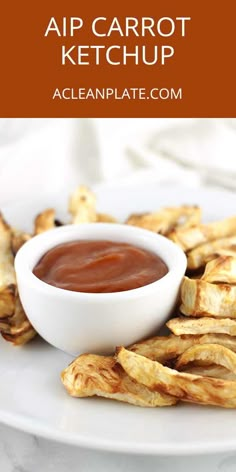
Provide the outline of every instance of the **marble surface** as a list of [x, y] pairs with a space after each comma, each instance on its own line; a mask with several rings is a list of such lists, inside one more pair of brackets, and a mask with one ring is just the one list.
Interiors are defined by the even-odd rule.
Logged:
[[0, 425], [0, 472], [7, 472], [103, 472], [107, 471], [112, 472], [151, 472], [155, 471], [166, 472], [209, 472], [236, 472], [236, 452], [222, 455], [191, 457], [161, 457], [163, 458], [140, 456], [135, 456], [123, 454], [115, 454], [97, 451], [87, 450], [72, 446], [64, 445], [33, 436], [11, 428], [4, 425]]

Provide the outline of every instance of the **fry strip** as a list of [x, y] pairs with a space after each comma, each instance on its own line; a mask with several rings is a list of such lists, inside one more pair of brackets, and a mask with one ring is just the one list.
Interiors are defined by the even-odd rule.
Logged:
[[24, 311], [20, 301], [19, 296], [17, 296], [15, 303], [15, 310], [13, 315], [6, 318], [0, 319], [0, 327], [1, 333], [4, 339], [11, 342], [15, 345], [21, 345], [25, 344], [36, 336], [36, 332], [30, 323]]
[[32, 236], [28, 233], [23, 232], [19, 230], [14, 229], [12, 230], [11, 247], [14, 257], [18, 251], [24, 243], [28, 241], [31, 237]]
[[198, 366], [192, 365], [194, 366], [187, 366], [183, 368], [183, 372], [195, 375], [206, 377], [211, 377], [220, 379], [236, 381], [236, 375], [225, 368], [221, 366], [216, 365], [204, 366]]
[[220, 344], [236, 352], [236, 337], [220, 334], [208, 334], [204, 335], [194, 335], [176, 336], [174, 335], [158, 337], [153, 337], [148, 340], [136, 343], [128, 348], [131, 351], [146, 357], [152, 360], [156, 360], [164, 364], [174, 359], [175, 359], [191, 346], [198, 344]]
[[207, 225], [202, 224], [200, 225], [188, 228], [178, 228], [174, 230], [168, 237], [176, 243], [185, 251], [187, 251], [207, 242], [221, 238], [223, 238], [234, 235], [236, 232], [236, 217], [231, 217], [217, 222], [211, 223]]
[[197, 269], [205, 265], [206, 263], [220, 255], [236, 255], [236, 236], [232, 236], [227, 238], [219, 239], [204, 244], [190, 251], [187, 256], [188, 262], [188, 268], [192, 270]]
[[236, 286], [232, 286], [225, 284], [211, 284], [200, 279], [193, 280], [185, 276], [181, 288], [181, 299], [182, 303], [179, 310], [185, 315], [199, 317], [204, 316], [208, 316], [216, 318], [236, 318]]
[[178, 336], [181, 335], [201, 335], [213, 333], [216, 334], [226, 334], [230, 336], [236, 336], [236, 320], [230, 319], [229, 318], [219, 319], [206, 317], [198, 318], [182, 317], [174, 318], [168, 321], [166, 325], [170, 330], [173, 333]]
[[102, 223], [117, 223], [117, 219], [112, 216], [108, 214], [100, 213], [99, 212], [96, 216], [96, 221]]
[[234, 374], [236, 375], [236, 354], [229, 349], [219, 345], [213, 344], [209, 344], [205, 345], [197, 345], [193, 346], [185, 351], [178, 359], [174, 367], [178, 370], [182, 370], [187, 365], [192, 362], [197, 363], [200, 361], [204, 363], [204, 365], [210, 365], [212, 364], [224, 367]]
[[11, 229], [4, 220], [2, 216], [0, 216], [0, 330], [1, 334], [6, 340], [11, 342], [16, 345], [24, 344], [34, 337], [36, 333], [26, 316], [17, 294], [16, 279], [14, 267], [14, 259], [12, 251], [12, 243], [15, 236], [18, 240], [17, 245], [15, 239], [15, 250], [20, 240], [25, 239], [25, 234]]
[[142, 356], [136, 354], [123, 348], [119, 348], [117, 352], [117, 360], [129, 376], [154, 391], [158, 390], [171, 395], [176, 396], [179, 400], [207, 405], [214, 405], [229, 408], [236, 408], [236, 382], [200, 376], [184, 373], [165, 367], [158, 362], [150, 360]]
[[75, 224], [85, 223], [96, 222], [97, 218], [96, 213], [96, 200], [95, 196], [88, 188], [84, 186], [79, 186], [70, 198], [69, 203], [69, 211], [72, 216], [72, 223]]
[[183, 228], [187, 228], [193, 225], [200, 223], [201, 217], [201, 209], [196, 206], [184, 206], [186, 205], [178, 207], [171, 207], [165, 208], [159, 211], [154, 213], [134, 214], [129, 217], [126, 222], [127, 224], [136, 226], [141, 227], [160, 234], [167, 235], [173, 228], [181, 226]]
[[176, 403], [176, 399], [168, 395], [157, 392], [152, 392], [146, 387], [132, 380], [116, 362], [113, 357], [107, 357], [90, 354], [85, 354], [80, 356], [76, 359], [62, 372], [61, 377], [62, 382], [69, 394], [76, 397], [84, 397], [99, 396], [130, 403], [136, 405], [145, 407], [168, 406]]
[[209, 262], [206, 266], [205, 271], [201, 278], [203, 280], [210, 283], [219, 283], [219, 282], [231, 284], [236, 284], [236, 257], [230, 256], [221, 256]]
[[37, 235], [49, 230], [52, 229], [57, 226], [55, 218], [55, 210], [53, 209], [47, 209], [36, 216], [34, 224], [34, 235]]
[[14, 268], [14, 261], [12, 252], [11, 247], [11, 228], [5, 221], [0, 213], [0, 318], [6, 317], [12, 315], [14, 311], [15, 306], [16, 284], [16, 280]]
[[33, 328], [32, 327], [19, 334], [15, 335], [2, 332], [2, 336], [6, 341], [10, 342], [15, 346], [22, 346], [26, 344], [34, 338], [37, 334]]

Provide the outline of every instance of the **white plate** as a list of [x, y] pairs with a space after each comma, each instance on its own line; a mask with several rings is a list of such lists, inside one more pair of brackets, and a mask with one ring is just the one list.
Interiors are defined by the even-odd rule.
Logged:
[[[50, 439], [91, 448], [125, 452], [161, 455], [183, 455], [197, 453], [223, 452], [236, 449], [236, 411], [217, 408], [185, 405], [160, 409], [147, 409], [102, 399], [75, 399], [68, 396], [61, 384], [59, 376], [61, 370], [72, 360], [69, 356], [38, 339], [23, 348], [15, 348], [2, 340], [0, 342], [0, 421], [18, 428]], [[236, 195], [226, 192], [159, 187], [155, 185], [142, 186], [134, 187], [121, 186], [117, 187], [105, 186], [97, 190], [99, 210], [111, 213], [122, 219], [131, 212], [140, 212], [146, 210], [153, 210], [163, 205], [175, 205], [181, 203], [197, 203], [203, 206], [206, 221], [234, 214], [236, 206]], [[24, 202], [3, 209], [6, 216], [13, 224], [27, 229], [28, 223], [38, 211], [48, 206], [56, 206], [61, 214], [65, 214], [67, 198], [61, 194], [60, 198], [51, 196], [42, 196], [41, 200]]]

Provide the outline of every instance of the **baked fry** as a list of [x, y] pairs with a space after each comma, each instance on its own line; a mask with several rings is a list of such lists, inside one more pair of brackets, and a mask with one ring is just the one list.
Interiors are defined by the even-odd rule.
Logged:
[[144, 386], [131, 379], [124, 371], [121, 366], [117, 365], [115, 359], [111, 357], [107, 357], [90, 354], [85, 354], [80, 356], [76, 359], [62, 372], [61, 377], [63, 384], [70, 395], [77, 397], [84, 397], [99, 396], [130, 403], [136, 405], [146, 407], [166, 406], [176, 404], [176, 399], [168, 395], [157, 392], [153, 392]]
[[207, 334], [203, 335], [190, 335], [176, 336], [174, 335], [155, 337], [134, 344], [128, 348], [131, 351], [153, 360], [156, 360], [164, 364], [175, 359], [191, 346], [198, 344], [218, 344], [224, 346], [233, 351], [236, 352], [236, 337], [222, 334]]
[[157, 361], [153, 361], [123, 348], [118, 348], [117, 353], [117, 360], [130, 377], [154, 391], [162, 391], [178, 398], [179, 400], [207, 405], [213, 405], [228, 408], [236, 408], [236, 382], [232, 381], [194, 375], [177, 371], [164, 366]]
[[180, 317], [178, 318], [174, 318], [168, 321], [166, 325], [170, 330], [173, 333], [178, 336], [181, 335], [202, 335], [211, 333], [214, 334], [226, 334], [230, 336], [236, 336], [236, 320], [225, 318], [221, 319], [205, 317], [200, 318]]
[[34, 337], [36, 334], [25, 314], [17, 294], [16, 277], [14, 267], [14, 259], [12, 251], [12, 244], [16, 250], [20, 244], [26, 238], [26, 233], [22, 233], [11, 229], [9, 225], [4, 220], [2, 216], [0, 216], [0, 330], [1, 334], [6, 340], [11, 342], [16, 345], [24, 344]]
[[204, 273], [201, 278], [203, 280], [210, 283], [219, 283], [219, 282], [231, 284], [236, 284], [236, 257], [230, 256], [221, 256], [211, 261], [206, 265]]
[[236, 217], [232, 217], [223, 220], [208, 224], [203, 224], [196, 226], [180, 228], [175, 229], [167, 236], [171, 239], [181, 247], [184, 251], [188, 251], [200, 245], [210, 241], [235, 235], [236, 231]]
[[18, 251], [23, 244], [28, 241], [31, 237], [31, 235], [25, 232], [23, 232], [19, 230], [13, 229], [12, 232], [11, 247], [14, 257]]
[[208, 344], [204, 345], [196, 345], [191, 347], [184, 352], [178, 359], [175, 365], [176, 370], [181, 370], [191, 363], [198, 363], [199, 361], [205, 365], [217, 365], [223, 367], [227, 369], [235, 375], [236, 375], [236, 354], [229, 349], [219, 345], [215, 344]]
[[182, 303], [180, 307], [180, 310], [184, 315], [197, 317], [206, 316], [218, 318], [236, 318], [236, 286], [233, 286], [225, 284], [212, 284], [200, 279], [195, 280], [184, 277], [181, 288], [181, 299]]
[[206, 263], [220, 255], [236, 255], [236, 236], [231, 236], [233, 237], [229, 237], [215, 240], [208, 243], [203, 244], [192, 250], [188, 252], [187, 256], [188, 262], [188, 267], [190, 270], [194, 270], [204, 266]]
[[24, 311], [20, 301], [19, 296], [17, 296], [15, 304], [15, 310], [13, 315], [8, 317], [9, 318], [0, 319], [0, 327], [1, 333], [4, 339], [11, 342], [15, 345], [21, 345], [25, 344], [29, 341], [36, 336], [36, 332], [30, 323]]
[[7, 341], [12, 343], [15, 346], [22, 346], [26, 344], [32, 340], [37, 334], [33, 328], [32, 327], [19, 334], [15, 335], [4, 333], [2, 333], [2, 337]]
[[36, 216], [34, 224], [34, 235], [37, 235], [49, 230], [52, 229], [57, 226], [55, 218], [55, 210], [53, 209], [47, 209], [45, 210]]
[[69, 203], [69, 211], [72, 216], [72, 224], [86, 223], [95, 222], [97, 221], [96, 210], [96, 198], [94, 194], [85, 186], [79, 186], [75, 191], [70, 198]]
[[3, 217], [0, 213], [0, 318], [6, 317], [12, 315], [14, 311], [15, 304], [16, 288], [16, 280], [14, 268], [14, 261], [12, 252], [11, 247], [11, 237], [12, 235], [10, 226], [5, 222]]
[[173, 207], [165, 208], [157, 212], [153, 213], [134, 214], [129, 217], [126, 222], [127, 224], [136, 226], [141, 227], [160, 234], [167, 235], [174, 228], [178, 227], [182, 227], [187, 228], [193, 225], [199, 224], [201, 219], [201, 209], [196, 206], [188, 206], [184, 205], [179, 207]]
[[117, 219], [112, 216], [108, 214], [100, 213], [99, 212], [96, 216], [96, 221], [102, 223], [117, 223]]
[[224, 367], [216, 365], [209, 365], [203, 366], [204, 365], [197, 366], [199, 365], [194, 365], [192, 366], [186, 366], [182, 371], [189, 374], [201, 376], [206, 377], [212, 377], [220, 379], [236, 381], [236, 375]]

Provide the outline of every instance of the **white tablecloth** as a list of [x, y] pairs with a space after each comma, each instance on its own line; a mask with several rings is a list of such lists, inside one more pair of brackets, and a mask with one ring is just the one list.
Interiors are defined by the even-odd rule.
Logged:
[[123, 180], [148, 182], [153, 179], [160, 182], [186, 183], [196, 185], [200, 182], [221, 185], [236, 189], [236, 129], [234, 120], [221, 120], [125, 119], [83, 119], [50, 119], [40, 120], [12, 119], [8, 120], [0, 119], [0, 204], [4, 204], [17, 198], [31, 198], [45, 191], [54, 193], [66, 188], [71, 189], [81, 182], [91, 184], [110, 181]]

